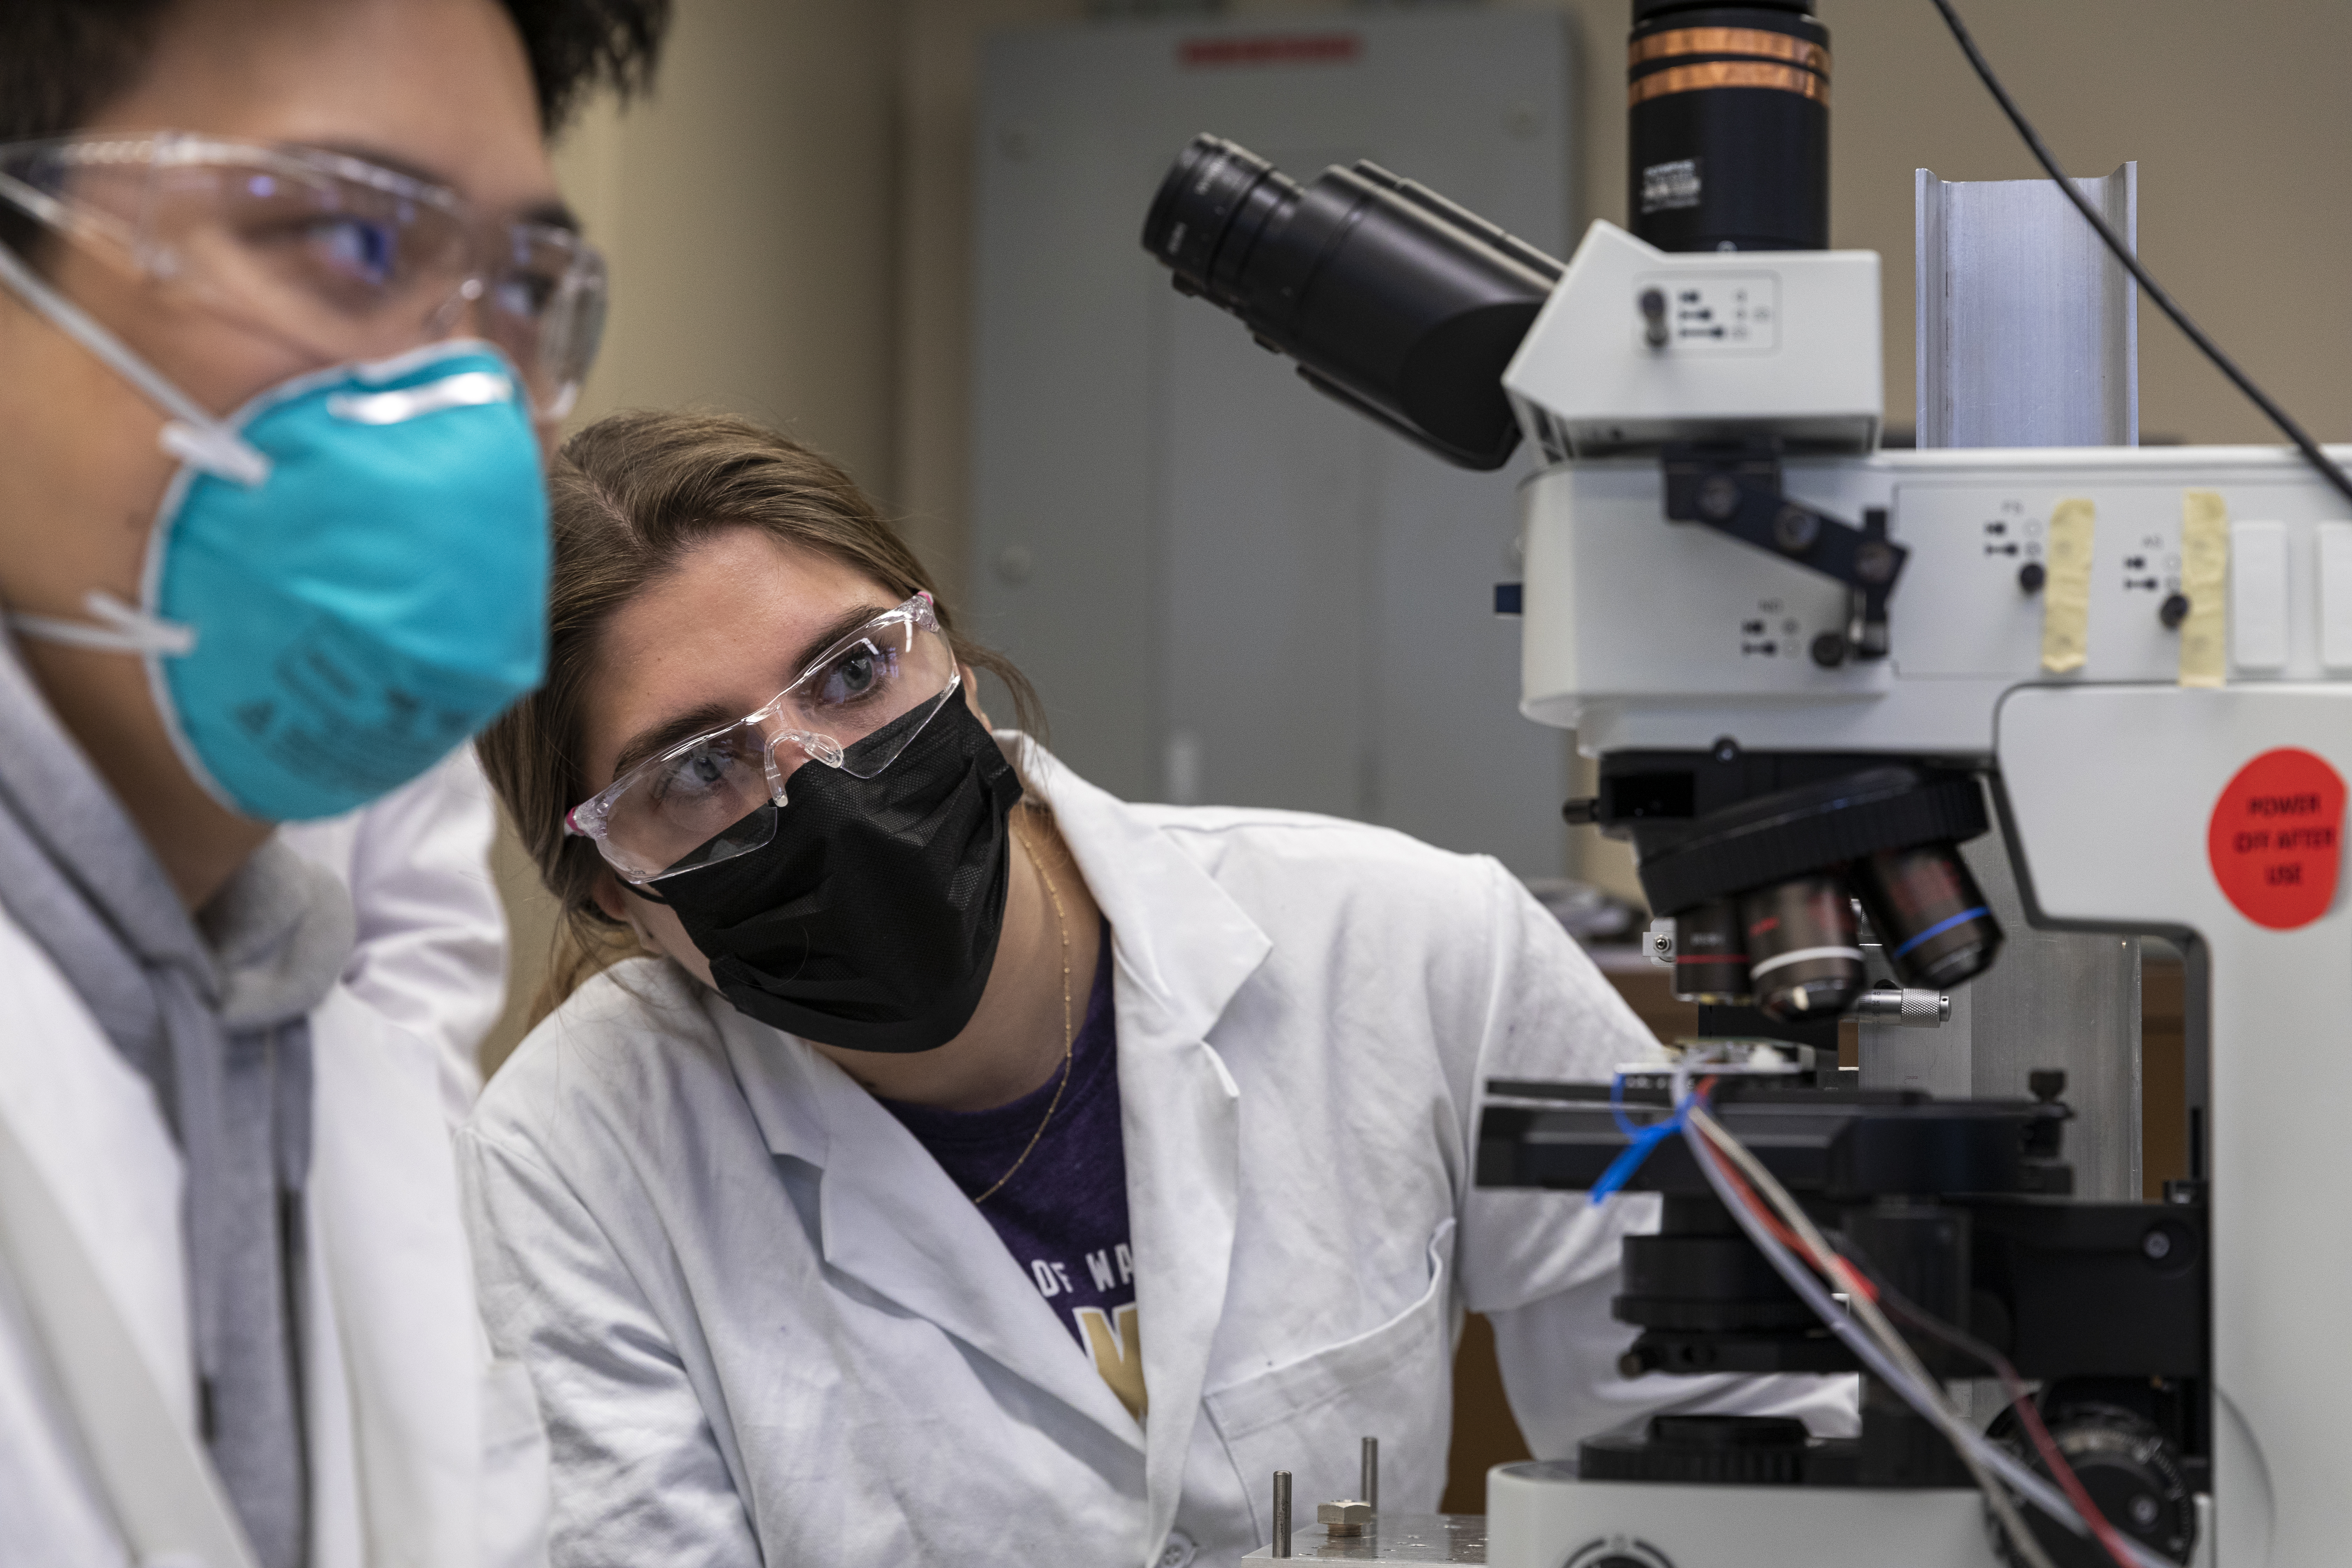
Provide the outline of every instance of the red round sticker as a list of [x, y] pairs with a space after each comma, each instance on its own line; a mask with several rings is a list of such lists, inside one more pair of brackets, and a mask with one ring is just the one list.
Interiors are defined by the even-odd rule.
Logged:
[[2212, 811], [2209, 830], [2209, 857], [2218, 884], [2235, 908], [2256, 924], [2277, 930], [2294, 929], [2318, 920], [2332, 903], [2338, 879], [2346, 786], [2336, 771], [2323, 758], [2302, 749], [2282, 748], [2262, 753], [2242, 767], [2225, 788]]

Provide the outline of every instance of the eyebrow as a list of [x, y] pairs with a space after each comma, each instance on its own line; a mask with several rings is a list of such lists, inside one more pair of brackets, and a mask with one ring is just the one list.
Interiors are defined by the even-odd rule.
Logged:
[[[320, 150], [352, 158], [444, 190], [463, 195], [455, 183], [442, 174], [367, 142], [333, 141], [305, 143]], [[548, 196], [531, 200], [512, 213], [512, 220], [578, 233], [583, 226], [576, 213], [559, 197]]]
[[[705, 731], [725, 727], [743, 716], [713, 701], [688, 710], [641, 729], [625, 742], [615, 756], [611, 777], [617, 780], [647, 758], [660, 754], [670, 747]], [[827, 651], [873, 620], [890, 612], [891, 607], [865, 605], [849, 609], [813, 635], [791, 662], [788, 679], [796, 680]]]
[[846, 611], [811, 637], [792, 662], [792, 679], [797, 679], [828, 651], [874, 619], [890, 613], [892, 606], [864, 605]]
[[721, 728], [742, 716], [713, 701], [675, 715], [640, 730], [621, 748], [613, 765], [612, 778], [619, 779], [642, 762], [704, 731]]

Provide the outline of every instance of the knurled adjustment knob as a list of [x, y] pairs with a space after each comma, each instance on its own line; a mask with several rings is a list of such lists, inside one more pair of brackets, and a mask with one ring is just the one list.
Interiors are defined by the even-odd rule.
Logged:
[[1679, 1415], [1653, 1416], [1643, 1435], [1616, 1434], [1585, 1440], [1579, 1447], [1579, 1475], [1585, 1479], [1650, 1481], [1741, 1485], [1795, 1485], [1803, 1480], [1810, 1437], [1804, 1423], [1797, 1418], [1717, 1415]]
[[[2193, 1492], [2169, 1443], [2151, 1422], [2134, 1412], [2095, 1404], [2046, 1413], [2050, 1437], [2101, 1513], [2128, 1540], [2162, 1559], [2186, 1563], [2196, 1543], [2197, 1523]], [[2106, 1568], [2112, 1560], [2097, 1543], [2042, 1517], [2037, 1510], [2024, 1510], [2028, 1528], [2056, 1568]], [[2046, 1476], [2046, 1466], [2021, 1432], [2012, 1410], [1995, 1422], [1988, 1434]], [[1997, 1542], [2006, 1563], [2021, 1566], [2027, 1559], [2005, 1535], [1997, 1533]]]
[[2021, 590], [2028, 594], [2039, 593], [2045, 584], [2047, 578], [2046, 569], [2042, 563], [2037, 561], [2028, 561], [2018, 569], [2017, 580]]
[[2191, 611], [2191, 601], [2186, 595], [2176, 592], [2168, 596], [2158, 607], [2158, 618], [2163, 626], [2169, 630], [2179, 628]]

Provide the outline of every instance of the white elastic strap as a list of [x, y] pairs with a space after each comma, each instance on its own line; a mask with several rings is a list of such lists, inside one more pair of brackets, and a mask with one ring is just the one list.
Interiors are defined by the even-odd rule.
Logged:
[[1795, 950], [1750, 965], [1751, 978], [1787, 965], [1815, 959], [1843, 959], [1861, 963], [1865, 956], [1859, 948], [1840, 946], [1818, 946]]
[[92, 589], [84, 596], [84, 607], [98, 625], [30, 613], [12, 612], [6, 617], [8, 625], [21, 635], [58, 644], [89, 649], [173, 657], [184, 656], [194, 649], [197, 635], [195, 628], [150, 615], [101, 590]]
[[83, 310], [49, 286], [7, 247], [0, 244], [0, 279], [33, 308], [100, 359], [173, 418], [162, 434], [163, 450], [206, 472], [248, 486], [259, 484], [269, 474], [269, 460], [238, 435], [215, 419]]

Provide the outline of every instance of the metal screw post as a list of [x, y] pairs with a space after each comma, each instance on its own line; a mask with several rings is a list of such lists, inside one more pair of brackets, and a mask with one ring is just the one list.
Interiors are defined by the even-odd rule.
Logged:
[[1368, 1435], [1361, 1439], [1360, 1497], [1377, 1513], [1379, 1506], [1379, 1439]]
[[1293, 1477], [1289, 1471], [1277, 1470], [1273, 1473], [1272, 1538], [1269, 1555], [1277, 1558], [1292, 1557], [1291, 1497]]

